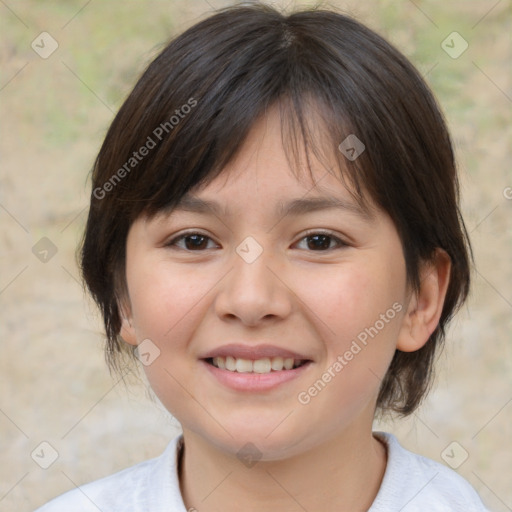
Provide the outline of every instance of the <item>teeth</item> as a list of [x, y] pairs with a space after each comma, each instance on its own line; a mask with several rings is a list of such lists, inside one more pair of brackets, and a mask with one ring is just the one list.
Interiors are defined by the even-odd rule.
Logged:
[[214, 359], [213, 357], [213, 364], [219, 368], [221, 369], [225, 369], [226, 367], [226, 363], [224, 358], [219, 357], [215, 357]]
[[[225, 360], [225, 368], [230, 371], [236, 371], [236, 361], [234, 357], [228, 356]], [[218, 359], [222, 359], [220, 356]]]
[[252, 361], [244, 359], [236, 359], [236, 371], [240, 373], [245, 373], [252, 372], [253, 370], [253, 365]]
[[279, 371], [277, 370], [282, 370], [284, 366], [284, 359], [281, 357], [274, 357], [276, 358], [272, 358], [271, 365], [272, 370]]
[[268, 373], [275, 371], [290, 370], [301, 365], [304, 361], [291, 358], [276, 357], [259, 359], [254, 361], [241, 358], [235, 358], [231, 356], [224, 357], [214, 357], [212, 360], [213, 365], [221, 369], [225, 369], [229, 371], [243, 373], [257, 373], [261, 374]]
[[253, 372], [258, 373], [269, 373], [271, 370], [271, 360], [268, 358], [264, 358], [254, 361], [252, 364], [253, 368]]
[[294, 362], [295, 361], [291, 358], [287, 358], [285, 359], [284, 360], [284, 366], [285, 370], [289, 370], [293, 368]]

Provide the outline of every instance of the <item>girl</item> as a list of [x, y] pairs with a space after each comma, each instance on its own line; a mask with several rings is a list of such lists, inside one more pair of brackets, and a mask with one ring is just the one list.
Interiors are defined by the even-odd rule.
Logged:
[[94, 166], [90, 211], [81, 253], [84, 280], [103, 313], [108, 342], [107, 354], [112, 367], [121, 369], [122, 352], [128, 351], [141, 361], [153, 391], [184, 428], [160, 457], [71, 491], [41, 508], [39, 512], [76, 511], [305, 511], [485, 511], [479, 496], [465, 480], [449, 468], [403, 449], [392, 434], [371, 431], [375, 415], [393, 411], [405, 416], [414, 412], [429, 389], [433, 362], [449, 319], [467, 296], [469, 285], [469, 243], [459, 211], [457, 180], [452, 148], [443, 118], [427, 86], [407, 59], [378, 35], [349, 17], [323, 10], [302, 10], [286, 16], [266, 5], [226, 9], [197, 24], [172, 41], [148, 67], [112, 123]]

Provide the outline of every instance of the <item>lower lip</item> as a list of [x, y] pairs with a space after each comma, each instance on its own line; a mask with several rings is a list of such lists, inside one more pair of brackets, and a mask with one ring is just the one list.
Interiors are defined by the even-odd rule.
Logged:
[[202, 360], [201, 362], [212, 375], [222, 384], [232, 389], [239, 391], [265, 391], [274, 389], [283, 384], [297, 378], [305, 372], [311, 364], [310, 362], [291, 370], [273, 371], [264, 374], [235, 372], [218, 368]]

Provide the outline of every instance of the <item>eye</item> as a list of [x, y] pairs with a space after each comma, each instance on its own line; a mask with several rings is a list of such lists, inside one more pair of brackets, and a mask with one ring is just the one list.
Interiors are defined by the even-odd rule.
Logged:
[[196, 232], [188, 232], [180, 235], [176, 237], [167, 243], [166, 244], [167, 247], [177, 247], [184, 250], [189, 251], [200, 251], [213, 248], [214, 247], [208, 247], [208, 243], [210, 242], [214, 243], [211, 238], [203, 234]]
[[[318, 252], [325, 252], [330, 250], [347, 246], [347, 244], [330, 232], [310, 232], [305, 236], [296, 244], [297, 248]], [[183, 250], [191, 252], [198, 252], [218, 247], [218, 245], [208, 236], [198, 232], [186, 232], [174, 238], [165, 245], [168, 247], [176, 247]]]
[[325, 252], [337, 248], [345, 247], [348, 245], [330, 232], [311, 232], [301, 239], [297, 245], [298, 246], [304, 241], [306, 241], [305, 247], [297, 247], [300, 249], [304, 249], [313, 251], [318, 252]]

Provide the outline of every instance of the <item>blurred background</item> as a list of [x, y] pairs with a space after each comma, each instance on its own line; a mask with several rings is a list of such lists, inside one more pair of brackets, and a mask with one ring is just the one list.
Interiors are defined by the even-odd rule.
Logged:
[[[0, 511], [28, 512], [60, 493], [159, 454], [180, 427], [152, 397], [140, 375], [121, 380], [109, 374], [103, 358], [103, 338], [99, 316], [81, 286], [74, 254], [84, 227], [90, 190], [88, 173], [111, 120], [143, 69], [169, 38], [209, 15], [214, 9], [234, 3], [220, 0], [108, 0], [0, 0], [1, 65], [0, 86], [1, 129], [0, 214], [0, 456]], [[478, 490], [487, 506], [493, 511], [512, 511], [511, 469], [512, 465], [512, 235], [511, 108], [512, 16], [510, 0], [334, 1], [328, 4], [349, 13], [393, 42], [419, 69], [440, 100], [454, 139], [461, 175], [463, 212], [474, 247], [476, 264], [471, 299], [452, 324], [439, 362], [435, 388], [422, 408], [410, 418], [375, 424], [375, 429], [393, 431], [405, 447], [453, 467]], [[312, 2], [266, 2], [290, 9]]]

